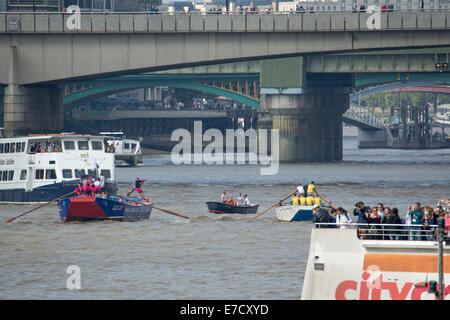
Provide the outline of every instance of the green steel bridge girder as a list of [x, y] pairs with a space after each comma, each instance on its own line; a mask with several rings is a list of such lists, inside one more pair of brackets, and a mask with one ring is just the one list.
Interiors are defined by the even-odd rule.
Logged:
[[[138, 76], [125, 76], [129, 79], [116, 79], [107, 81], [103, 80], [98, 80], [97, 83], [102, 85], [92, 87], [68, 94], [63, 97], [63, 104], [66, 105], [80, 101], [86, 100], [90, 98], [103, 96], [130, 89], [160, 86], [166, 86], [176, 88], [181, 88], [205, 92], [220, 96], [224, 96], [232, 100], [252, 107], [258, 109], [260, 105], [259, 100], [225, 89], [206, 85], [204, 84], [182, 80], [166, 80], [162, 79], [158, 80], [146, 80], [144, 75], [141, 80], [130, 80], [130, 77], [140, 77]], [[95, 85], [95, 81], [89, 83]]]
[[359, 73], [355, 74], [355, 87], [359, 88], [366, 87], [379, 84], [395, 82], [404, 81], [421, 81], [425, 82], [446, 84], [450, 83], [450, 72], [426, 72], [422, 73]]
[[[88, 100], [89, 98], [98, 97], [130, 89], [158, 86], [165, 86], [188, 89], [206, 92], [217, 95], [223, 96], [258, 109], [260, 105], [259, 101], [253, 98], [225, 89], [206, 85], [197, 82], [234, 81], [244, 80], [255, 81], [259, 80], [259, 74], [255, 73], [249, 74], [202, 74], [184, 74], [180, 75], [166, 74], [155, 74], [133, 75], [119, 77], [106, 79], [94, 80], [87, 82], [80, 82], [80, 84], [92, 84], [97, 86], [71, 93], [63, 96], [63, 104], [69, 104], [79, 101]], [[424, 81], [432, 83], [450, 83], [450, 73], [442, 72], [406, 73], [355, 73], [355, 87], [361, 88], [384, 83], [388, 83], [402, 81]]]

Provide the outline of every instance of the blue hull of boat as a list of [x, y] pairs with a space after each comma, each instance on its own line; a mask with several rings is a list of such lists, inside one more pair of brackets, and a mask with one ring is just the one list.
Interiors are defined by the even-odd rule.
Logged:
[[312, 210], [302, 210], [302, 209], [298, 211], [291, 220], [292, 221], [312, 221], [312, 219], [313, 215]]
[[58, 200], [58, 208], [60, 217], [63, 222], [78, 221], [107, 220], [128, 221], [132, 221], [144, 219], [148, 219], [151, 213], [152, 207], [145, 205], [137, 204], [133, 201], [122, 201], [100, 198], [76, 197], [70, 197]]

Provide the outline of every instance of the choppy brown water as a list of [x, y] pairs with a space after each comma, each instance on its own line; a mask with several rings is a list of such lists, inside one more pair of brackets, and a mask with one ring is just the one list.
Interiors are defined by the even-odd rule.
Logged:
[[[450, 150], [416, 151], [388, 150], [357, 150], [355, 141], [350, 139], [344, 142], [344, 162], [332, 164], [282, 164], [277, 176], [259, 176], [259, 166], [240, 165], [226, 166], [191, 165], [175, 166], [170, 163], [170, 156], [149, 156], [144, 159], [144, 166], [137, 168], [117, 168], [121, 194], [128, 191], [135, 177], [146, 177], [150, 183], [143, 188], [155, 201], [155, 205], [193, 217], [188, 221], [154, 210], [149, 220], [137, 222], [60, 223], [56, 206], [48, 206], [7, 224], [2, 221], [32, 208], [27, 205], [0, 205], [0, 299], [265, 299], [296, 299], [300, 297], [309, 246], [311, 223], [300, 222], [286, 223], [278, 222], [272, 210], [250, 224], [248, 216], [214, 215], [207, 213], [205, 201], [218, 199], [223, 190], [247, 193], [252, 203], [259, 203], [262, 210], [293, 190], [298, 182], [314, 180], [322, 194], [335, 203], [349, 209], [359, 199], [371, 205], [381, 202], [392, 207], [397, 206], [403, 214], [409, 204], [417, 200], [434, 206], [438, 200], [450, 196]], [[66, 289], [67, 267], [75, 264], [81, 268], [81, 290]]]

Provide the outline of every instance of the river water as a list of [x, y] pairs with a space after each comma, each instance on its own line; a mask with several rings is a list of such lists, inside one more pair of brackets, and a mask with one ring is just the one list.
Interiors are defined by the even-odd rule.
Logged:
[[[169, 155], [145, 156], [143, 166], [136, 168], [117, 168], [116, 173], [120, 184], [119, 191], [123, 194], [130, 190], [136, 177], [149, 179], [144, 185], [144, 191], [154, 199], [155, 205], [192, 217], [189, 221], [153, 209], [150, 220], [135, 222], [60, 223], [56, 205], [45, 207], [9, 223], [0, 222], [0, 299], [294, 299], [300, 298], [309, 247], [311, 223], [305, 222], [282, 223], [277, 220], [273, 209], [250, 223], [248, 216], [214, 215], [208, 213], [205, 202], [218, 200], [223, 190], [247, 193], [251, 203], [258, 203], [261, 211], [291, 192], [299, 182], [314, 180], [319, 191], [334, 203], [351, 211], [354, 203], [360, 199], [370, 206], [380, 202], [392, 207], [397, 206], [403, 216], [408, 205], [416, 201], [434, 206], [440, 198], [450, 198], [450, 150], [358, 150], [355, 137], [345, 137], [344, 142], [344, 161], [330, 164], [281, 164], [277, 176], [261, 176], [259, 165], [172, 165]], [[30, 205], [0, 205], [0, 221], [30, 210]], [[80, 269], [81, 289], [68, 290], [66, 282], [70, 276], [66, 268], [76, 264]]]

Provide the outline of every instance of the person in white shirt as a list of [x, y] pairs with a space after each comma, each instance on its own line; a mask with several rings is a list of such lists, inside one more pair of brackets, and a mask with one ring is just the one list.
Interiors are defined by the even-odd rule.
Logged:
[[246, 206], [250, 206], [250, 203], [248, 198], [246, 193], [245, 195], [244, 193], [243, 201], [243, 205]]
[[298, 193], [299, 193], [299, 197], [303, 196], [302, 195], [304, 196], [304, 192], [305, 192], [303, 187], [300, 183], [297, 187]]
[[351, 217], [350, 219], [346, 211], [341, 207], [338, 207], [336, 211], [336, 223], [339, 228], [350, 228], [349, 224], [352, 222]]
[[242, 206], [243, 204], [243, 198], [241, 193], [239, 193], [239, 195], [236, 200], [237, 200], [237, 204], [238, 206]]
[[99, 182], [100, 190], [103, 198], [105, 195], [105, 177], [102, 172], [101, 174], [100, 172], [100, 177]]

